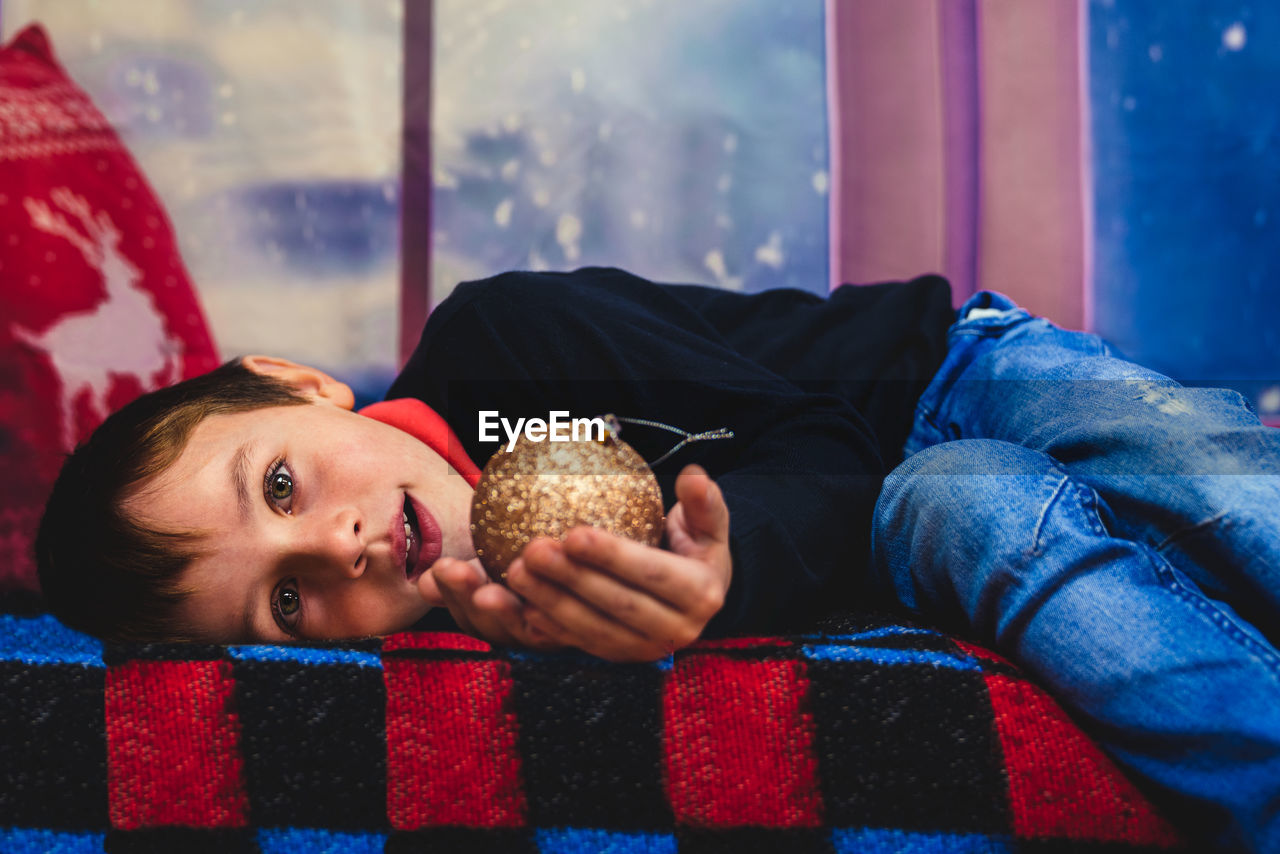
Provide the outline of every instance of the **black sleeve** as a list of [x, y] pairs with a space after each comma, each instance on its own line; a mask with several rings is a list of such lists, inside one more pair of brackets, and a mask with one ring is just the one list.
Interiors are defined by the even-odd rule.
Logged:
[[[764, 631], [783, 627], [831, 603], [833, 589], [849, 587], [866, 575], [871, 514], [884, 472], [866, 421], [848, 404], [835, 396], [807, 393], [731, 348], [708, 322], [664, 287], [615, 270], [590, 269], [568, 274], [513, 273], [462, 286], [432, 314], [420, 344], [388, 396], [421, 398], [448, 419], [475, 462], [482, 464], [498, 445], [478, 441], [478, 411], [497, 410], [506, 418], [546, 417], [550, 410], [567, 410], [576, 418], [612, 413], [670, 425], [693, 433], [729, 427], [734, 438], [691, 443], [655, 467], [668, 509], [674, 503], [673, 478], [688, 462], [702, 464], [723, 490], [730, 510], [733, 577], [726, 606], [709, 627], [709, 633]], [[652, 462], [680, 439], [657, 428], [623, 424], [623, 437]]]

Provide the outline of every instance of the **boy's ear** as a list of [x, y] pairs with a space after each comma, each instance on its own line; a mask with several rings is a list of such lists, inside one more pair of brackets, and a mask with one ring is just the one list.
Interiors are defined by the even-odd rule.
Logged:
[[349, 386], [318, 369], [300, 364], [283, 358], [260, 355], [242, 356], [241, 365], [256, 373], [271, 376], [288, 384], [298, 391], [319, 401], [326, 401], [343, 409], [352, 410], [354, 406], [354, 394]]

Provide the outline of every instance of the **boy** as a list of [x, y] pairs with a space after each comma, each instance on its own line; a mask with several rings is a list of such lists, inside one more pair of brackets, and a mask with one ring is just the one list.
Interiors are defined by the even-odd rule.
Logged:
[[[93, 531], [97, 518], [163, 533], [167, 559], [180, 555], [174, 570], [161, 570], [155, 580], [170, 608], [146, 616], [164, 623], [139, 631], [144, 615], [121, 616], [147, 594], [134, 590], [135, 602], [117, 602], [121, 585], [89, 593], [104, 582], [92, 573], [78, 580], [72, 603], [58, 597], [56, 566], [85, 564], [60, 555], [50, 532], [42, 543], [47, 594], [54, 606], [72, 608], [92, 595], [93, 615], [66, 614], [67, 621], [107, 635], [220, 642], [285, 642], [298, 639], [353, 638], [392, 633], [416, 623], [432, 606], [448, 606], [463, 629], [493, 641], [544, 647], [563, 640], [606, 658], [652, 660], [693, 641], [722, 602], [729, 580], [728, 513], [713, 483], [694, 465], [679, 477], [669, 523], [670, 553], [594, 531], [577, 531], [563, 544], [541, 540], [510, 568], [507, 581], [530, 605], [499, 585], [486, 584], [468, 532], [472, 488], [438, 453], [403, 430], [353, 413], [351, 389], [316, 369], [265, 356], [246, 356], [186, 385], [182, 404], [161, 394], [139, 405], [164, 416], [185, 411], [191, 425], [183, 441], [172, 424], [143, 431], [125, 459], [152, 458], [159, 471], [121, 493], [115, 506], [77, 514], [75, 547], [88, 541], [96, 551], [131, 550], [117, 533]], [[225, 409], [192, 418], [192, 398], [212, 398]], [[244, 409], [233, 402], [248, 389], [258, 389], [265, 407]], [[83, 450], [83, 456], [109, 445], [113, 424]], [[575, 573], [569, 559], [604, 568], [607, 573]], [[65, 511], [63, 490], [50, 503], [50, 519]], [[169, 448], [153, 450], [161, 435]], [[579, 598], [557, 595], [564, 588]], [[606, 620], [611, 611], [626, 619]]]
[[[1280, 609], [1280, 434], [1262, 427], [1237, 394], [1183, 387], [1118, 359], [1096, 337], [1061, 331], [991, 294], [979, 294], [954, 315], [945, 282], [933, 276], [893, 285], [838, 289], [827, 299], [788, 290], [746, 297], [702, 288], [656, 285], [618, 271], [589, 269], [570, 274], [512, 274], [461, 287], [432, 314], [418, 348], [387, 396], [417, 398], [445, 417], [457, 434], [427, 453], [394, 429], [351, 415], [349, 392], [322, 374], [277, 360], [252, 357], [216, 388], [193, 385], [108, 422], [68, 464], [51, 499], [37, 549], [50, 606], [70, 623], [109, 636], [268, 639], [378, 633], [406, 627], [432, 605], [445, 605], [462, 627], [496, 642], [578, 647], [615, 659], [654, 659], [706, 632], [768, 631], [876, 584], [927, 615], [960, 623], [1034, 672], [1130, 769], [1210, 809], [1236, 837], [1263, 851], [1280, 848], [1280, 656], [1262, 630]], [[669, 511], [668, 551], [650, 550], [590, 530], [528, 547], [509, 575], [512, 591], [483, 582], [465, 531], [469, 486], [454, 471], [494, 450], [478, 438], [478, 413], [494, 410], [510, 420], [561, 411], [632, 419], [624, 437], [655, 465]], [[673, 443], [669, 429], [695, 437], [728, 428], [733, 438]]]

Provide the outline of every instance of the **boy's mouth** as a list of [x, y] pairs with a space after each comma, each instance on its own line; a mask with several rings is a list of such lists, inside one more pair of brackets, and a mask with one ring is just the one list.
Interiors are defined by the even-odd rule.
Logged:
[[412, 570], [417, 564], [420, 554], [421, 539], [417, 518], [407, 494], [406, 493], [402, 512], [405, 547], [405, 569], [406, 575], [412, 577]]
[[414, 582], [438, 559], [442, 551], [441, 532], [434, 518], [428, 510], [406, 493], [402, 513], [405, 549], [404, 570], [409, 581]]

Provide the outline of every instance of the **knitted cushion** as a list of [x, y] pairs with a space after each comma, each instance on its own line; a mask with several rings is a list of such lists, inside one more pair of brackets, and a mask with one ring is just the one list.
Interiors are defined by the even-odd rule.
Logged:
[[32, 25], [0, 49], [0, 305], [0, 490], [0, 588], [35, 588], [31, 543], [43, 504], [64, 456], [112, 411], [144, 391], [208, 370], [218, 364], [216, 353], [165, 213], [107, 121], [58, 64], [41, 29]]
[[0, 615], [0, 849], [7, 851], [200, 851], [731, 852], [846, 852], [1165, 849], [1179, 846], [1179, 837], [1141, 794], [1047, 696], [1005, 660], [941, 634], [885, 616], [854, 616], [808, 635], [701, 642], [651, 666], [611, 664], [576, 653], [541, 654], [499, 649], [458, 634], [409, 632], [370, 642], [320, 646], [106, 646], [66, 630], [47, 615]]

